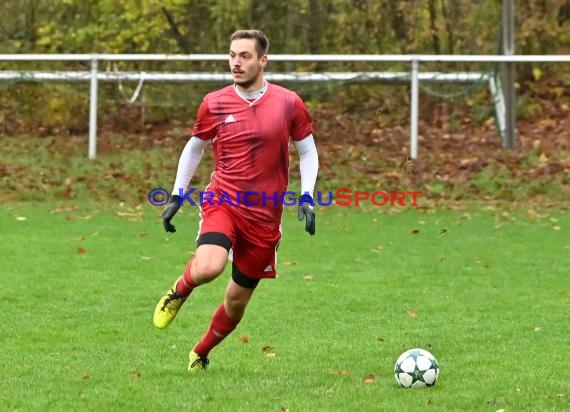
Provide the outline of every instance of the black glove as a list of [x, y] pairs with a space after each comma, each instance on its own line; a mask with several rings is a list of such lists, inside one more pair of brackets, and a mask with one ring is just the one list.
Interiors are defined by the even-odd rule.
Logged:
[[166, 231], [169, 232], [176, 232], [175, 226], [171, 224], [171, 220], [177, 212], [180, 207], [179, 196], [174, 194], [171, 199], [167, 204], [165, 208], [162, 213], [163, 224]]
[[301, 221], [305, 218], [306, 219], [305, 230], [311, 235], [315, 235], [315, 223], [314, 202], [311, 196], [307, 194], [303, 194], [299, 199], [298, 208], [298, 220]]

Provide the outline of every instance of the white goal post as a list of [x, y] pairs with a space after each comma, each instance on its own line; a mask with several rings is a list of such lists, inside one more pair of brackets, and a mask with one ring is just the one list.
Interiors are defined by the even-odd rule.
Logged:
[[[515, 64], [520, 63], [570, 62], [570, 55], [325, 55], [279, 54], [270, 56], [271, 61], [294, 62], [379, 62], [385, 63], [397, 62], [410, 64], [410, 72], [312, 72], [266, 73], [265, 77], [270, 81], [307, 82], [374, 82], [378, 83], [403, 82], [410, 84], [410, 158], [416, 159], [418, 155], [419, 82], [487, 82], [492, 96], [500, 134], [504, 144], [506, 134], [513, 135], [512, 131], [506, 131], [505, 113], [511, 108], [505, 107], [505, 100], [499, 78], [484, 72], [420, 72], [420, 62], [447, 62], [466, 63], [470, 62]], [[96, 156], [97, 124], [98, 81], [139, 81], [139, 91], [144, 81], [196, 82], [231, 82], [232, 78], [230, 73], [182, 72], [171, 73], [153, 72], [108, 72], [99, 70], [99, 61], [227, 61], [227, 54], [199, 54], [179, 55], [155, 54], [0, 54], [0, 61], [45, 61], [58, 62], [65, 61], [86, 62], [90, 63], [90, 71], [0, 71], [0, 80], [16, 81], [21, 80], [50, 81], [90, 81], [89, 138], [88, 157], [93, 160]]]

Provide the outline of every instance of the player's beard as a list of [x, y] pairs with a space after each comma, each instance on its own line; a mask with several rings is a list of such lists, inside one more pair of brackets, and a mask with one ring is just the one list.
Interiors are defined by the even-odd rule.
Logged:
[[[246, 78], [236, 79], [234, 75], [234, 83], [242, 88], [242, 89], [247, 90], [257, 81], [258, 81], [261, 75], [262, 75], [262, 71], [261, 70], [257, 70], [251, 77]], [[242, 75], [245, 74], [244, 72]]]

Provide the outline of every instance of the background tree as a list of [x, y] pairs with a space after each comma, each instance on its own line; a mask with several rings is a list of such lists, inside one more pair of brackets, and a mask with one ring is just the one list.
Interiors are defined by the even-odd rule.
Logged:
[[[118, 2], [114, 0], [3, 0], [0, 5], [0, 48], [6, 53], [226, 53], [229, 34], [240, 28], [257, 28], [267, 31], [271, 40], [270, 53], [392, 54], [407, 53], [493, 54], [500, 52], [501, 0], [430, 0], [423, 2], [408, 0], [205, 0], [129, 0]], [[517, 52], [527, 54], [545, 54], [570, 53], [570, 0], [521, 0], [517, 5]], [[342, 110], [372, 102], [395, 99], [377, 88], [351, 87], [343, 88], [343, 96], [338, 96], [327, 86], [306, 86], [302, 91], [310, 101], [312, 96], [316, 102], [325, 100]], [[402, 70], [407, 68], [397, 64], [380, 65], [358, 62], [342, 65], [300, 63], [296, 64], [272, 62], [270, 70]], [[530, 89], [523, 83], [549, 77], [564, 90], [569, 80], [554, 66], [521, 65], [518, 69], [522, 93]], [[222, 66], [212, 67], [211, 63], [170, 63], [152, 62], [143, 66], [139, 63], [120, 63], [121, 67], [136, 70], [225, 70]], [[17, 117], [22, 107], [13, 99], [18, 93], [0, 93], [0, 111], [20, 106], [6, 118]], [[179, 87], [178, 93], [186, 95], [192, 104], [204, 90], [199, 84], [187, 89]], [[16, 64], [2, 61], [0, 69], [47, 68], [45, 63]], [[464, 67], [439, 65], [440, 70], [486, 70], [489, 65], [469, 64]], [[152, 102], [175, 102], [178, 98], [164, 85], [160, 85], [165, 91]], [[51, 68], [69, 68], [74, 63], [59, 63]], [[11, 91], [18, 86], [2, 83], [0, 87]], [[405, 107], [406, 101], [397, 101], [388, 106]], [[30, 107], [42, 99], [30, 97]], [[151, 89], [145, 88], [145, 98], [150, 99]], [[60, 110], [65, 109], [65, 100], [56, 106]]]

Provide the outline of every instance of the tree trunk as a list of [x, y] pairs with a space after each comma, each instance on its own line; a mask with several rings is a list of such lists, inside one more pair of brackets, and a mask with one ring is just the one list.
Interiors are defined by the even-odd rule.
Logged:
[[171, 28], [171, 32], [180, 48], [183, 52], [189, 54], [191, 51], [191, 47], [187, 38], [183, 35], [179, 29], [178, 25], [172, 15], [165, 7], [161, 7], [163, 13], [167, 19], [169, 24]]
[[432, 42], [433, 50], [435, 54], [441, 54], [440, 42], [437, 25], [437, 17], [436, 0], [429, 0], [428, 7], [429, 5], [430, 21], [430, 27]]
[[391, 25], [397, 40], [399, 43], [400, 49], [403, 54], [407, 53], [407, 49], [406, 45], [410, 44], [405, 18], [402, 9], [397, 5], [403, 3], [396, 0], [390, 0], [388, 3], [388, 9], [389, 7]]
[[452, 22], [448, 13], [446, 5], [445, 0], [441, 0], [442, 15], [444, 19], [447, 35], [447, 49], [449, 54], [454, 54], [454, 37], [452, 27]]
[[566, 2], [561, 6], [560, 7], [558, 11], [558, 25], [561, 26], [567, 21], [570, 20], [570, 0], [566, 0]]
[[320, 54], [321, 33], [320, 10], [319, 0], [310, 0], [310, 26], [307, 32], [309, 51], [312, 54]]

